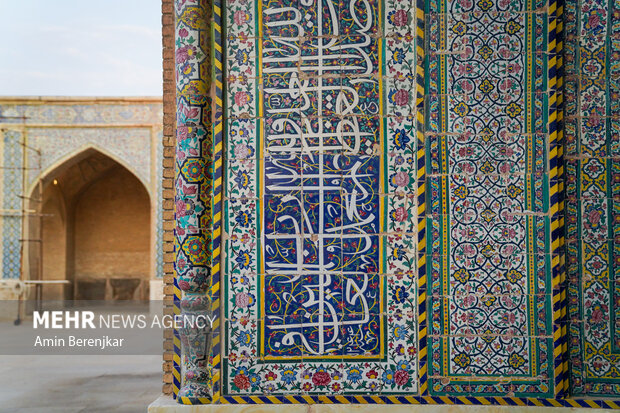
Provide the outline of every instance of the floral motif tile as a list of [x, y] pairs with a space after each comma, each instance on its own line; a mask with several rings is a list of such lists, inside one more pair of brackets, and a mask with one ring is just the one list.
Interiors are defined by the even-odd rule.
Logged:
[[3, 180], [0, 184], [2, 199], [1, 205], [4, 212], [0, 219], [2, 253], [0, 262], [2, 266], [2, 278], [19, 278], [21, 274], [21, 256], [22, 220], [19, 212], [22, 207], [22, 201], [19, 196], [23, 191], [23, 178], [20, 168], [23, 157], [22, 132], [15, 130], [0, 131], [0, 145], [3, 170], [0, 176]]
[[429, 3], [426, 18], [429, 41], [427, 52], [429, 153], [428, 270], [429, 353], [428, 372], [430, 393], [437, 395], [506, 395], [548, 397], [554, 394], [552, 323], [550, 280], [551, 276], [550, 217], [548, 213], [549, 167], [544, 160], [548, 153], [548, 75], [546, 70], [551, 58], [546, 41], [548, 19], [541, 1], [493, 1], [441, 0]]
[[226, 316], [223, 387], [224, 394], [333, 394], [418, 393], [416, 258], [416, 203], [415, 158], [416, 154], [415, 49], [415, 3], [368, 0], [238, 0], [227, 3], [226, 75], [226, 129], [227, 143], [226, 176], [225, 310]]
[[[563, 397], [568, 393], [590, 395], [617, 393], [620, 370], [617, 264], [617, 213], [620, 209], [618, 151], [618, 3], [594, 0], [566, 2], [563, 11], [540, 0], [438, 0], [427, 2], [424, 18], [426, 44], [417, 45], [414, 2], [327, 0], [233, 0], [226, 5], [226, 149], [225, 336], [223, 355], [223, 394], [406, 394]], [[418, 109], [424, 106], [424, 148], [418, 141]], [[417, 46], [425, 48], [424, 76], [418, 76]], [[426, 233], [418, 232], [417, 210], [426, 213]], [[424, 82], [423, 104], [415, 91]], [[563, 26], [566, 50], [557, 40]]]
[[618, 59], [620, 55], [620, 2], [589, 0], [580, 2], [570, 1], [565, 4], [569, 15], [565, 29], [568, 36], [567, 51], [573, 58], [567, 59], [566, 76], [569, 80], [566, 86], [567, 102], [576, 102], [566, 106], [566, 217], [566, 241], [570, 330], [571, 391], [579, 395], [617, 395], [620, 390], [620, 347], [618, 270], [620, 266], [620, 193], [618, 185], [620, 181], [620, 165], [618, 161], [618, 95]]

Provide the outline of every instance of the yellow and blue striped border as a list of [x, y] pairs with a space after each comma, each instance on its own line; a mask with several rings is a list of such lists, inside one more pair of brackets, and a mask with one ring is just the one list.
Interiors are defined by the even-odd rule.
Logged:
[[567, 265], [565, 241], [565, 179], [564, 156], [564, 66], [563, 56], [564, 54], [564, 46], [563, 42], [564, 36], [564, 6], [565, 0], [559, 0], [558, 11], [558, 24], [557, 26], [559, 35], [557, 40], [558, 56], [558, 84], [559, 96], [558, 100], [559, 104], [558, 116], [559, 122], [559, 150], [560, 148], [559, 159], [560, 205], [560, 225], [562, 229], [560, 246], [563, 252], [561, 265], [562, 275], [562, 303], [563, 307], [562, 312], [562, 329], [564, 340], [563, 348], [565, 357], [563, 363], [563, 368], [564, 374], [563, 383], [565, 394], [569, 393], [569, 377], [570, 371], [569, 360], [568, 301], [568, 286]]
[[561, 103], [560, 90], [562, 81], [558, 76], [561, 66], [561, 24], [559, 19], [562, 12], [561, 0], [550, 0], [548, 7], [548, 75], [549, 95], [548, 99], [549, 111], [548, 125], [549, 147], [549, 209], [551, 232], [551, 255], [553, 340], [554, 374], [554, 396], [558, 399], [566, 396], [568, 387], [567, 376], [566, 308], [565, 304], [566, 292], [564, 286], [565, 282], [563, 246], [564, 242], [564, 230], [561, 216], [563, 209], [561, 196], [562, 184], [560, 180], [563, 169], [561, 165], [563, 152], [561, 139], [562, 133], [560, 128], [561, 114], [559, 110]]
[[220, 309], [220, 292], [221, 288], [220, 275], [221, 268], [220, 263], [221, 259], [222, 214], [223, 154], [223, 90], [222, 15], [221, 0], [212, 0], [212, 26], [213, 51], [212, 56], [214, 89], [212, 89], [213, 97], [212, 108], [213, 120], [213, 156], [214, 160], [213, 173], [212, 222], [212, 251], [211, 292], [212, 312], [214, 321], [212, 326], [214, 331], [212, 350], [213, 357], [212, 368], [213, 373], [212, 380], [212, 403], [218, 403], [221, 396], [221, 334], [219, 333], [221, 316]]
[[336, 395], [332, 396], [322, 395], [318, 396], [304, 395], [289, 395], [285, 396], [224, 396], [220, 399], [222, 404], [384, 404], [407, 405], [467, 405], [490, 406], [512, 406], [565, 407], [588, 408], [620, 409], [620, 402], [608, 400], [565, 399], [525, 398], [511, 397], [472, 397], [460, 396], [456, 397], [442, 396], [397, 396], [379, 395], [375, 396], [367, 395]]
[[427, 299], [426, 248], [426, 161], [425, 154], [426, 150], [425, 131], [425, 107], [424, 103], [425, 91], [425, 49], [424, 45], [425, 37], [424, 31], [425, 7], [425, 0], [416, 0], [416, 118], [417, 152], [417, 227], [418, 237], [417, 241], [418, 299], [418, 383], [420, 395], [428, 395], [427, 338], [428, 328], [426, 297]]
[[565, 196], [564, 175], [564, 129], [563, 125], [564, 111], [563, 91], [564, 85], [563, 60], [563, 43], [564, 29], [563, 25], [564, 11], [564, 0], [557, 0], [556, 17], [556, 89], [557, 97], [556, 101], [558, 141], [557, 166], [558, 192], [558, 207], [560, 262], [560, 319], [555, 321], [560, 323], [562, 342], [562, 379], [556, 381], [556, 397], [566, 397], [569, 393], [569, 367], [568, 362], [569, 356], [568, 341], [567, 278], [565, 240], [565, 213], [564, 200]]
[[[181, 386], [181, 343], [179, 333], [177, 329], [173, 329], [173, 367], [172, 371], [173, 379], [173, 396], [176, 400]], [[173, 312], [175, 316], [180, 315], [180, 311], [181, 291], [177, 284], [176, 278], [174, 279], [173, 294]]]

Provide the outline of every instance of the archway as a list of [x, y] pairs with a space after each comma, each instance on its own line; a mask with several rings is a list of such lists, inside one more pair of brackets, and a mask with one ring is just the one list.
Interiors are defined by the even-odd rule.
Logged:
[[43, 289], [43, 299], [101, 299], [147, 299], [151, 267], [151, 209], [149, 195], [143, 183], [130, 171], [118, 162], [93, 148], [89, 148], [67, 160], [43, 176], [30, 197], [31, 210], [39, 212], [29, 219], [28, 232], [31, 240], [41, 239], [38, 248], [34, 242], [29, 243], [28, 257], [30, 279], [57, 280], [68, 280], [69, 284], [46, 284]]

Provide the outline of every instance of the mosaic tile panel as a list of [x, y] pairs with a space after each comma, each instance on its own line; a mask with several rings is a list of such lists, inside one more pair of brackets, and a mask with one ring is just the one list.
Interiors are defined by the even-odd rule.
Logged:
[[571, 1], [566, 2], [567, 19], [565, 28], [567, 36], [567, 57], [566, 73], [567, 115], [566, 126], [567, 222], [566, 229], [568, 268], [568, 287], [570, 331], [571, 391], [579, 395], [617, 395], [620, 390], [620, 315], [619, 309], [620, 289], [617, 284], [620, 265], [620, 161], [620, 131], [618, 99], [620, 95], [619, 83], [620, 65], [620, 1], [608, 1], [587, 0], [579, 2]]
[[226, 331], [223, 380], [224, 394], [313, 394], [418, 393], [416, 302], [416, 138], [416, 6], [414, 2], [356, 0], [228, 1], [226, 10], [227, 150], [226, 156], [225, 245]]
[[22, 133], [16, 130], [8, 129], [0, 132], [3, 141], [1, 146], [2, 150], [2, 175], [3, 179], [2, 186], [2, 211], [0, 216], [2, 233], [2, 278], [10, 278], [15, 279], [20, 277], [21, 267], [21, 253], [22, 223], [21, 213], [22, 207], [22, 199], [18, 196], [22, 193], [23, 181], [21, 166], [23, 158]]
[[428, 357], [429, 392], [434, 395], [506, 395], [549, 397], [554, 394], [554, 373], [552, 311], [550, 226], [553, 219], [549, 209], [549, 142], [548, 115], [554, 109], [548, 105], [553, 54], [547, 43], [548, 25], [554, 20], [545, 11], [545, 3], [532, 0], [493, 1], [439, 0], [428, 4], [426, 21], [429, 42], [427, 46], [428, 152], [428, 304], [429, 320]]
[[[497, 403], [566, 406], [612, 406], [603, 402], [564, 399], [570, 390], [575, 394], [611, 394], [616, 392], [615, 283], [615, 170], [617, 73], [617, 6], [613, 2], [544, 2], [540, 0], [438, 0], [427, 2], [425, 16], [413, 3], [361, 0], [232, 0], [225, 8], [225, 179], [224, 228], [222, 388], [224, 402], [451, 403]], [[424, 19], [426, 60], [422, 71], [414, 49], [423, 25], [414, 19]], [[212, 361], [213, 402], [217, 402], [220, 352], [214, 346]], [[566, 319], [566, 269], [570, 323]], [[567, 356], [572, 356], [569, 389]], [[207, 132], [203, 143], [212, 144]]]
[[163, 168], [163, 164], [161, 160], [163, 159], [163, 130], [159, 130], [157, 133], [156, 164], [156, 188], [155, 192], [156, 200], [156, 241], [156, 247], [155, 251], [156, 255], [156, 274], [157, 278], [162, 278], [164, 273], [163, 268], [164, 263], [163, 250], [163, 196], [162, 192]]
[[7, 123], [44, 124], [48, 125], [59, 124], [85, 125], [102, 124], [149, 125], [162, 123], [162, 103], [118, 104], [105, 103], [106, 99], [99, 100], [94, 98], [92, 103], [77, 104], [72, 102], [72, 98], [68, 98], [66, 102], [60, 98], [56, 100], [44, 101], [31, 101], [27, 103], [8, 103], [0, 105], [0, 116], [4, 117], [2, 122]]
[[214, 58], [221, 53], [211, 48], [211, 44], [221, 44], [219, 15], [220, 3], [203, 0], [175, 1], [176, 118], [175, 207], [175, 265], [174, 312], [190, 316], [210, 317], [214, 321], [207, 330], [195, 326], [175, 330], [173, 344], [175, 353], [173, 389], [179, 401], [186, 404], [217, 402], [220, 394], [219, 381], [220, 341], [218, 332], [220, 327], [219, 294], [221, 215], [222, 120], [221, 105], [221, 58]]

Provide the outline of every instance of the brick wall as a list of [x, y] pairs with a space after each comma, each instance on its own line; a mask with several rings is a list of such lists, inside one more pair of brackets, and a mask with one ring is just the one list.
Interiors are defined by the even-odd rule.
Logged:
[[[174, 185], [175, 129], [176, 119], [175, 115], [174, 48], [174, 0], [162, 0], [162, 44], [163, 66], [163, 174], [162, 194], [163, 214], [164, 284], [165, 314], [172, 314], [173, 286], [174, 238], [173, 234], [174, 222]], [[171, 330], [166, 330], [164, 335], [163, 370], [163, 394], [172, 394], [172, 385], [173, 347]]]

